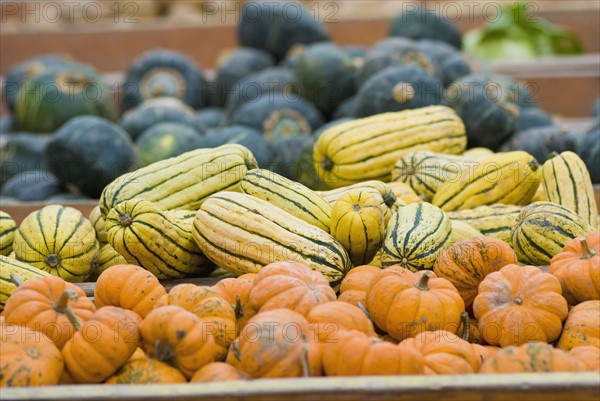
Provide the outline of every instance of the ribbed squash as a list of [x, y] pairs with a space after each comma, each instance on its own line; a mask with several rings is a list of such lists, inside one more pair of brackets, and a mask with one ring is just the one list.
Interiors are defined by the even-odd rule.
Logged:
[[224, 190], [239, 190], [239, 182], [248, 170], [258, 166], [252, 154], [246, 147], [235, 144], [228, 144], [213, 148], [202, 148], [151, 164], [145, 167], [117, 178], [104, 189], [100, 198], [99, 205], [103, 216], [107, 215], [110, 210], [122, 201], [138, 198], [154, 202], [156, 206], [164, 210], [180, 209], [187, 210], [197, 210], [203, 201], [212, 194]]
[[574, 212], [558, 204], [550, 202], [535, 202], [525, 207], [520, 214], [511, 231], [512, 245], [518, 257], [519, 261], [540, 266], [550, 264], [552, 257], [561, 252], [564, 246], [573, 239], [577, 237], [585, 236], [595, 229]]
[[0, 255], [0, 310], [3, 310], [7, 300], [17, 287], [11, 278], [11, 275], [16, 275], [20, 280], [25, 281], [41, 277], [50, 275], [49, 273], [23, 262], [21, 262], [3, 255]]
[[391, 182], [387, 184], [392, 190], [398, 199], [402, 201], [406, 204], [423, 202], [423, 199], [419, 196], [417, 194], [409, 185], [403, 182]]
[[106, 233], [104, 217], [103, 217], [99, 206], [95, 206], [90, 212], [88, 218], [92, 224], [96, 232], [96, 236], [101, 246], [107, 243], [107, 233]]
[[482, 235], [493, 237], [501, 240], [510, 244], [511, 240], [510, 232], [519, 214], [523, 208], [522, 206], [495, 204], [496, 205], [474, 207], [476, 208], [447, 212], [447, 214], [453, 222], [457, 221], [469, 224], [473, 228], [481, 232]]
[[263, 266], [276, 261], [292, 261], [305, 264], [325, 275], [332, 286], [337, 286], [351, 266], [350, 258], [343, 246], [330, 235], [261, 199], [246, 194], [224, 191], [210, 197], [203, 203], [194, 220], [193, 237], [203, 253], [218, 266], [239, 275], [258, 272]]
[[387, 224], [392, 215], [399, 205], [403, 205], [405, 203], [398, 199], [394, 192], [389, 185], [381, 181], [375, 180], [370, 180], [326, 191], [316, 192], [333, 206], [342, 196], [348, 193], [358, 191], [369, 192], [375, 195], [379, 195], [381, 198], [380, 206], [384, 214], [385, 223]]
[[482, 160], [473, 168], [462, 172], [460, 179], [453, 181], [449, 181], [440, 186], [431, 202], [445, 211], [468, 209], [483, 205], [489, 205], [497, 203], [523, 205], [529, 203], [540, 184], [541, 170], [535, 158], [526, 152], [520, 151], [499, 153]]
[[494, 355], [488, 358], [483, 364], [480, 372], [487, 374], [510, 373], [557, 372], [573, 372], [580, 371], [585, 369], [584, 365], [573, 356], [559, 349], [553, 348], [552, 345], [538, 342], [532, 342], [516, 346], [506, 347], [500, 350]]
[[318, 194], [301, 184], [290, 180], [278, 174], [265, 169], [254, 169], [245, 174], [240, 183], [241, 190], [245, 193], [267, 201], [298, 218], [318, 227], [329, 233], [332, 206]]
[[462, 156], [473, 159], [477, 159], [479, 160], [484, 159], [494, 154], [494, 153], [495, 152], [490, 149], [483, 147], [476, 147], [465, 150], [465, 151], [462, 155]]
[[594, 194], [594, 190], [590, 175], [585, 163], [576, 153], [569, 151], [565, 151], [550, 158], [543, 164], [542, 171], [542, 181], [548, 201], [557, 203], [576, 213], [587, 223], [594, 227], [598, 227], [598, 210]]
[[41, 209], [33, 212], [24, 219], [16, 233], [13, 247], [17, 259], [71, 282], [82, 282], [95, 272], [98, 265], [99, 251], [99, 246], [93, 226], [79, 211], [73, 208], [56, 205], [49, 205]]
[[455, 243], [466, 240], [472, 239], [476, 237], [483, 236], [483, 234], [479, 231], [463, 221], [451, 219], [452, 230], [450, 242]]
[[339, 124], [325, 130], [315, 143], [313, 157], [316, 171], [326, 184], [335, 188], [367, 180], [381, 180], [385, 182], [390, 180], [392, 170], [395, 162], [409, 152], [422, 149], [453, 154], [458, 154], [464, 151], [466, 143], [465, 125], [452, 109], [444, 106], [431, 106], [417, 109], [386, 113], [376, 115]]
[[16, 223], [9, 214], [1, 210], [0, 211], [0, 255], [8, 256], [12, 252], [13, 248], [13, 244], [15, 233], [17, 229]]
[[428, 203], [415, 203], [403, 207], [401, 211], [394, 215], [387, 226], [384, 243], [380, 255], [381, 262], [383, 267], [397, 265], [414, 271], [426, 269], [432, 269], [436, 259], [450, 244], [452, 227], [450, 220], [441, 209]]
[[189, 275], [197, 275], [207, 273], [209, 269], [206, 257], [202, 253], [192, 238], [192, 223], [196, 212], [190, 211], [162, 211], [155, 203], [140, 199], [133, 199], [120, 203], [110, 211], [106, 217], [107, 241], [130, 263], [143, 267], [159, 278], [180, 278]]
[[333, 206], [331, 216], [331, 233], [345, 248], [349, 253], [352, 264], [356, 266], [365, 264], [371, 261], [383, 242], [385, 227], [384, 218], [379, 203], [378, 197], [368, 192], [350, 192], [341, 197]]
[[360, 304], [365, 305], [366, 293], [371, 280], [381, 269], [378, 267], [370, 265], [364, 265], [362, 266], [358, 266], [350, 270], [341, 282], [338, 300], [356, 305]]
[[585, 301], [575, 306], [570, 310], [564, 325], [563, 330], [557, 344], [557, 347], [567, 351], [573, 349], [574, 347], [588, 345], [600, 348], [600, 300], [593, 300], [589, 301]]
[[110, 267], [115, 265], [124, 264], [128, 263], [127, 259], [121, 255], [116, 251], [112, 245], [106, 243], [100, 248], [99, 261], [99, 265], [94, 275], [96, 278], [104, 271]]
[[415, 151], [407, 154], [397, 161], [392, 172], [391, 177], [392, 181], [398, 181], [406, 183], [419, 195], [423, 196], [426, 200], [431, 200], [441, 185], [447, 182], [454, 182], [461, 178], [463, 171], [473, 167], [478, 164], [477, 159], [472, 159], [461, 156], [452, 155], [437, 153], [429, 151]]

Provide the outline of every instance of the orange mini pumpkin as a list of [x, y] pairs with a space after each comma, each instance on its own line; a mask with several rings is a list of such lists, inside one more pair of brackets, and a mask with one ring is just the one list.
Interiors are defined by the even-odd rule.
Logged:
[[112, 375], [127, 361], [140, 345], [139, 324], [139, 316], [132, 311], [112, 306], [106, 306], [98, 309], [80, 328], [75, 324], [77, 331], [62, 349], [62, 353], [66, 368], [75, 383], [98, 383], [102, 382]]
[[566, 244], [562, 251], [553, 257], [550, 263], [549, 272], [557, 277], [560, 281], [562, 287], [563, 295], [567, 300], [569, 304], [574, 305], [584, 301], [600, 299], [600, 231], [594, 231], [585, 238], [576, 238]]
[[600, 301], [592, 300], [594, 301], [586, 301], [579, 304], [572, 308], [567, 316], [562, 333], [557, 345], [560, 348], [567, 351], [577, 346], [588, 345], [600, 347]]
[[584, 364], [568, 353], [555, 348], [548, 344], [539, 342], [532, 342], [523, 344], [519, 346], [509, 346], [501, 349], [494, 355], [486, 359], [481, 368], [480, 373], [519, 373], [542, 372], [559, 372], [578, 371], [585, 370]]
[[164, 384], [187, 383], [186, 377], [180, 371], [173, 367], [156, 359], [147, 357], [141, 348], [137, 348], [134, 353], [124, 365], [119, 368], [117, 372], [105, 381], [106, 384]]
[[381, 271], [381, 268], [369, 265], [361, 265], [363, 266], [358, 266], [350, 270], [343, 279], [340, 286], [340, 293], [338, 300], [356, 305], [360, 302], [363, 306], [365, 305], [366, 293], [367, 289], [372, 278]]
[[169, 305], [156, 308], [150, 312], [141, 324], [142, 347], [148, 356], [169, 364], [180, 370], [187, 378], [191, 378], [198, 369], [209, 363], [220, 359], [224, 356], [222, 347], [218, 346], [212, 332], [205, 327], [201, 319], [191, 312], [187, 311], [179, 306]]
[[567, 302], [561, 294], [561, 287], [557, 278], [550, 274], [542, 272], [539, 268], [531, 266], [506, 265], [500, 271], [489, 274], [480, 284], [479, 292], [473, 304], [473, 310], [478, 323], [479, 329], [484, 339], [488, 344], [502, 346], [517, 345], [532, 341], [552, 342], [560, 336], [563, 320], [567, 317], [568, 307]]
[[315, 305], [336, 300], [336, 295], [323, 274], [313, 270], [308, 266], [301, 263], [291, 262], [275, 262], [263, 267], [257, 275], [250, 293], [250, 301], [256, 310], [263, 311], [281, 308], [288, 308], [305, 316]]
[[191, 378], [190, 382], [210, 382], [229, 381], [248, 380], [249, 376], [245, 373], [229, 364], [222, 362], [212, 362], [199, 369]]
[[233, 306], [224, 299], [220, 294], [209, 287], [190, 284], [180, 284], [173, 287], [168, 294], [163, 296], [156, 301], [155, 307], [170, 305], [178, 306], [192, 313], [198, 317], [202, 323], [202, 327], [205, 332], [211, 332], [216, 342], [216, 346], [221, 347], [220, 353], [225, 354], [228, 347], [236, 336], [235, 313]]
[[322, 344], [323, 364], [324, 373], [328, 376], [390, 375], [415, 375], [424, 373], [424, 359], [421, 353], [409, 347], [402, 347], [375, 337], [369, 336], [362, 332], [354, 330], [339, 330], [334, 337], [334, 341]]
[[291, 309], [275, 309], [261, 312], [249, 320], [239, 337], [232, 343], [227, 356], [226, 362], [243, 371], [253, 378], [266, 378], [316, 376], [321, 376], [321, 355], [320, 344], [312, 339], [309, 324], [303, 316]]
[[569, 351], [569, 355], [570, 355], [579, 361], [584, 365], [586, 370], [591, 371], [600, 371], [600, 348], [593, 346], [578, 346], [573, 348]]
[[117, 306], [134, 311], [143, 318], [153, 309], [157, 299], [166, 294], [166, 290], [160, 283], [158, 279], [149, 271], [138, 266], [125, 264], [112, 266], [101, 273], [96, 282], [94, 298], [97, 307], [101, 307], [107, 305]]
[[435, 263], [433, 269], [437, 276], [448, 279], [457, 289], [464, 301], [466, 308], [470, 306], [477, 295], [479, 284], [489, 273], [500, 270], [504, 265], [517, 263], [516, 255], [510, 246], [502, 240], [491, 237], [482, 236], [458, 242], [451, 246], [442, 253]]
[[338, 301], [333, 301], [327, 303], [318, 305], [311, 309], [306, 318], [311, 325], [311, 329], [316, 335], [318, 341], [327, 343], [328, 342], [335, 341], [337, 332], [341, 330], [356, 330], [364, 333], [371, 337], [376, 336], [373, 326], [369, 318], [366, 314], [366, 310], [361, 310], [360, 307], [344, 302]]
[[245, 325], [247, 321], [257, 313], [257, 311], [253, 306], [249, 299], [250, 289], [252, 288], [256, 274], [252, 273], [248, 273], [235, 278], [228, 278], [221, 280], [210, 288], [219, 293], [228, 303], [233, 304], [236, 317], [236, 331], [238, 334]]
[[407, 347], [418, 351], [424, 356], [425, 370], [425, 374], [464, 374], [477, 373], [481, 367], [482, 361], [482, 354], [478, 345], [469, 343], [452, 333], [444, 330], [421, 332], [413, 338], [406, 339], [399, 344], [400, 347]]
[[0, 387], [20, 387], [54, 385], [58, 383], [64, 370], [64, 362], [60, 351], [52, 341], [42, 333], [27, 328], [23, 326], [11, 325], [0, 325], [0, 352], [1, 356], [0, 371]]
[[439, 278], [431, 271], [423, 271], [413, 272], [398, 266], [393, 266], [380, 271], [371, 281], [367, 291], [366, 306], [375, 325], [399, 341], [412, 337], [424, 331], [431, 331], [442, 328], [453, 333], [459, 333], [460, 317], [464, 309], [464, 303], [456, 289], [447, 279]]
[[6, 302], [4, 314], [6, 323], [26, 326], [31, 329], [42, 332], [60, 348], [73, 336], [74, 330], [68, 315], [72, 316], [82, 323], [88, 320], [96, 310], [94, 303], [87, 297], [82, 289], [55, 276], [47, 276], [37, 279], [29, 280], [18, 286]]

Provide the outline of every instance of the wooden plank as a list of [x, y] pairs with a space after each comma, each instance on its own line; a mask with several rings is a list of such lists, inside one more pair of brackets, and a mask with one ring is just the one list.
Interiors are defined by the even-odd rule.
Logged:
[[462, 401], [500, 401], [524, 399], [531, 401], [556, 401], [561, 400], [596, 401], [600, 398], [600, 375], [590, 372], [574, 373], [542, 373], [534, 374], [409, 376], [300, 378], [296, 379], [270, 379], [235, 382], [196, 383], [175, 385], [87, 385], [2, 389], [2, 400], [57, 401], [69, 400], [90, 401], [127, 401], [131, 400], [176, 401], [208, 400], [215, 401], [235, 400], [254, 401], [290, 401], [311, 400], [334, 401], [385, 401], [389, 400], [414, 401], [428, 399]]
[[[194, 284], [200, 286], [212, 286], [222, 279], [218, 277], [199, 277], [195, 278], [191, 278], [167, 280], [160, 281], [167, 291], [168, 291], [173, 287], [179, 284]], [[74, 284], [83, 289], [87, 297], [93, 297], [95, 288], [95, 282], [85, 282], [83, 283], [76, 283]]]

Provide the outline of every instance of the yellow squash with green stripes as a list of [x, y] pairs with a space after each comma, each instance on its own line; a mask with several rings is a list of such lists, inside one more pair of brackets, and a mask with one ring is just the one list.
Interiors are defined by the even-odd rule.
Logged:
[[15, 233], [17, 229], [16, 224], [12, 217], [7, 213], [0, 210], [0, 255], [8, 256], [12, 252], [13, 248], [13, 244]]
[[84, 281], [93, 274], [98, 266], [99, 251], [100, 247], [92, 224], [76, 209], [59, 205], [49, 205], [31, 213], [24, 219], [16, 233], [13, 248], [17, 259], [71, 282], [80, 282]]
[[129, 264], [126, 258], [119, 254], [110, 244], [107, 243], [101, 246], [99, 256], [99, 265], [94, 275], [90, 279], [90, 281], [96, 281], [98, 276], [104, 271], [110, 267], [115, 265], [124, 264]]
[[512, 151], [514, 152], [499, 153], [482, 160], [471, 169], [463, 170], [460, 179], [445, 183], [439, 187], [431, 202], [445, 211], [468, 209], [483, 205], [488, 205], [496, 203], [507, 204], [524, 205], [530, 202], [540, 183], [541, 175], [541, 169], [533, 156], [523, 151]]
[[248, 273], [256, 273], [264, 266], [275, 261], [291, 261], [303, 263], [322, 273], [334, 287], [338, 286], [345, 274], [351, 267], [350, 259], [344, 247], [328, 233], [288, 213], [266, 201], [246, 194], [224, 191], [211, 196], [201, 205], [194, 220], [194, 239], [204, 254], [217, 265], [237, 275]]
[[11, 275], [15, 275], [23, 282], [33, 279], [50, 275], [50, 274], [26, 263], [18, 261], [3, 255], [0, 255], [0, 310], [3, 310], [5, 303], [17, 286], [16, 285], [11, 278]]
[[384, 219], [386, 224], [396, 210], [400, 207], [405, 205], [405, 202], [398, 199], [391, 187], [382, 181], [374, 180], [367, 181], [326, 191], [317, 191], [316, 193], [325, 199], [332, 206], [343, 196], [350, 193], [359, 191], [373, 193], [380, 202], [380, 207], [384, 215]]
[[368, 192], [351, 192], [342, 196], [333, 206], [331, 218], [331, 235], [342, 244], [349, 254], [353, 266], [363, 265], [371, 261], [383, 243], [385, 228], [384, 218], [380, 206], [379, 196]]
[[335, 188], [369, 180], [389, 181], [394, 164], [404, 155], [414, 150], [427, 150], [452, 154], [461, 154], [465, 149], [467, 141], [464, 123], [452, 109], [444, 106], [429, 106], [423, 108], [379, 114], [338, 124], [324, 131], [319, 137], [314, 145], [313, 158], [316, 171], [326, 184]]
[[451, 220], [452, 230], [451, 239], [451, 243], [455, 243], [484, 235], [482, 233], [464, 221], [456, 220]]
[[462, 155], [463, 156], [467, 158], [479, 160], [484, 159], [494, 154], [494, 153], [495, 152], [490, 149], [483, 147], [474, 147], [476, 148], [471, 148], [464, 151]]
[[258, 167], [252, 153], [245, 146], [234, 144], [227, 144], [214, 148], [203, 148], [184, 153], [178, 156], [156, 162], [133, 172], [122, 175], [106, 186], [100, 197], [99, 205], [103, 217], [114, 207], [124, 201], [136, 198], [150, 201], [163, 210], [179, 209], [184, 210], [197, 210], [205, 198], [214, 193], [225, 190], [230, 191], [239, 191], [239, 182], [248, 170]]
[[501, 240], [510, 244], [511, 242], [511, 229], [524, 206], [495, 204], [493, 205], [487, 205], [476, 207], [472, 209], [467, 209], [456, 211], [447, 212], [447, 214], [453, 222], [453, 227], [455, 221], [466, 223], [478, 231], [483, 235], [493, 237]]
[[414, 271], [433, 268], [434, 263], [437, 258], [451, 243], [452, 224], [446, 214], [440, 208], [424, 202], [411, 204], [402, 208], [400, 212], [394, 214], [386, 229], [385, 238], [380, 254], [381, 266], [386, 267], [393, 265], [399, 265]]
[[561, 205], [550, 202], [536, 202], [527, 206], [521, 211], [511, 231], [512, 246], [519, 260], [524, 263], [540, 266], [549, 264], [553, 256], [561, 252], [566, 244], [576, 237], [584, 237], [595, 229], [574, 212]]
[[195, 211], [163, 211], [155, 203], [141, 199], [132, 199], [120, 203], [110, 210], [105, 219], [108, 243], [130, 263], [143, 267], [161, 279], [205, 275], [212, 269], [207, 260], [192, 238], [192, 227]]
[[90, 212], [88, 218], [92, 224], [96, 232], [96, 236], [101, 246], [107, 243], [105, 224], [104, 217], [103, 217], [99, 206], [95, 206]]
[[245, 193], [267, 201], [298, 218], [329, 232], [332, 206], [323, 198], [315, 192], [303, 185], [290, 180], [276, 173], [263, 169], [255, 169], [246, 173], [240, 183], [241, 190]]
[[447, 182], [454, 182], [461, 178], [464, 171], [477, 165], [478, 161], [474, 157], [473, 159], [462, 156], [450, 155], [423, 150], [408, 153], [396, 162], [391, 177], [392, 181], [398, 181], [406, 183], [419, 195], [423, 196], [425, 200], [431, 200], [440, 186]]
[[542, 182], [547, 200], [551, 202], [557, 203], [578, 214], [585, 221], [593, 227], [598, 227], [598, 213], [593, 186], [590, 175], [585, 163], [577, 154], [570, 151], [566, 151], [559, 154], [555, 154], [544, 163], [542, 167]]

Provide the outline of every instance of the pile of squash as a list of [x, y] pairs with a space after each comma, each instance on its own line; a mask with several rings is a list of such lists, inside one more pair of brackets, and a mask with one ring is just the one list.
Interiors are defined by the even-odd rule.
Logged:
[[[466, 132], [462, 120], [447, 106], [428, 107], [381, 114], [336, 125], [324, 131], [314, 144], [314, 169], [332, 190], [317, 191], [260, 167], [250, 149], [236, 143], [193, 150], [119, 176], [103, 189], [98, 205], [87, 218], [73, 208], [53, 204], [29, 214], [18, 227], [6, 213], [0, 215], [0, 303], [2, 311], [0, 383], [4, 386], [80, 383], [174, 383], [274, 377], [493, 373], [600, 370], [600, 233], [592, 182], [584, 162], [573, 151], [555, 154], [542, 164], [526, 151], [494, 152], [482, 148], [466, 150]], [[160, 280], [221, 275], [222, 279], [213, 287], [179, 284], [167, 291]], [[75, 283], [96, 280], [93, 302]]]

